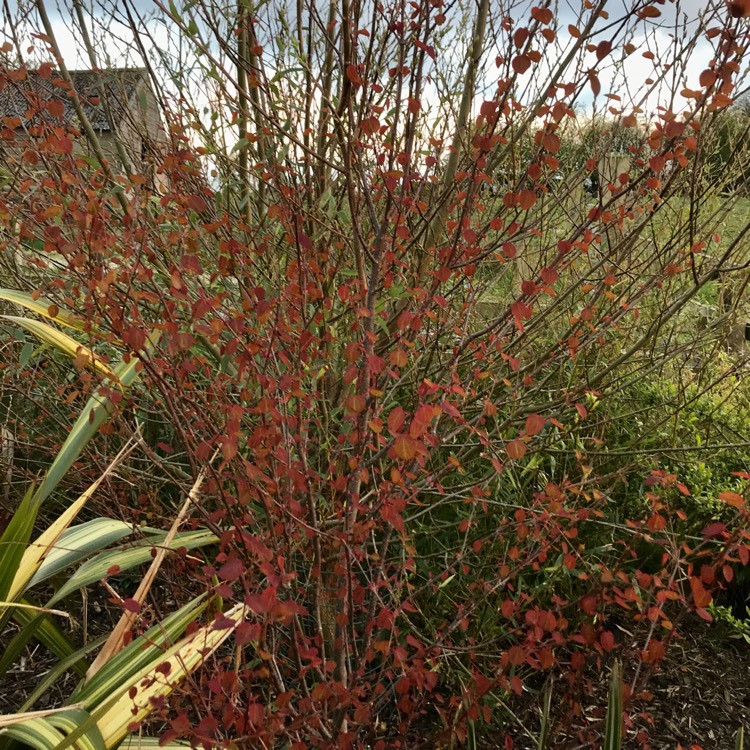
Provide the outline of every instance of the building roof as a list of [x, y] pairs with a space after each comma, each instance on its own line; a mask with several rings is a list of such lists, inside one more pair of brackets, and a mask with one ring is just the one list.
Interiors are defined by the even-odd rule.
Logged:
[[[132, 102], [141, 84], [148, 84], [147, 70], [140, 68], [116, 68], [101, 71], [89, 70], [70, 71], [70, 76], [83, 106], [84, 111], [95, 130], [101, 132], [111, 131], [111, 127], [101, 102], [101, 93], [105, 94], [115, 123], [120, 122], [132, 112]], [[75, 110], [68, 92], [68, 84], [48, 67], [44, 70], [14, 71], [13, 81], [7, 82], [0, 80], [0, 97], [0, 117], [20, 118], [25, 125], [33, 125], [36, 117], [28, 118], [29, 112], [43, 108], [48, 101], [57, 100], [63, 103], [62, 119], [66, 122], [75, 122]]]

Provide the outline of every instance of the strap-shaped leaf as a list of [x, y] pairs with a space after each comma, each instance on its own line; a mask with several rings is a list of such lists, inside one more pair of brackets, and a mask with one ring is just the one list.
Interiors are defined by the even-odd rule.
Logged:
[[[34, 496], [35, 500], [41, 504], [56, 488], [71, 466], [105, 421], [109, 419], [114, 411], [112, 400], [96, 392], [88, 401], [46, 474]], [[132, 356], [127, 363], [123, 362], [114, 371], [122, 388], [127, 388], [138, 379], [140, 359]], [[157, 340], [159, 335], [154, 335], [153, 340]]]
[[194, 599], [134, 640], [114, 657], [91, 679], [79, 685], [73, 693], [72, 699], [80, 702], [89, 709], [105, 700], [107, 696], [115, 692], [122, 683], [126, 683], [148, 664], [154, 653], [151, 649], [162, 652], [177, 641], [190, 623], [200, 616], [209, 603], [204, 595]]
[[[128, 548], [104, 551], [83, 563], [69, 578], [46, 604], [48, 607], [77, 590], [105, 578], [110, 570], [115, 567], [123, 572], [150, 561], [152, 557], [152, 549], [161, 545], [165, 538], [164, 534], [138, 541]], [[211, 531], [199, 530], [177, 534], [170, 545], [171, 549], [193, 549], [215, 543], [217, 539]]]
[[[66, 737], [43, 717], [34, 718], [32, 717], [26, 718], [18, 715], [0, 717], [0, 726], [6, 724], [5, 728], [0, 730], [0, 735], [14, 739], [22, 743], [27, 747], [35, 748], [35, 750], [52, 750]], [[50, 712], [40, 712], [46, 716]]]
[[89, 725], [86, 731], [76, 741], [76, 747], [80, 747], [80, 750], [108, 750], [112, 745], [106, 745], [103, 737], [96, 724], [91, 722], [91, 715], [82, 708], [73, 708], [67, 711], [51, 715], [47, 720], [51, 725], [58, 729], [66, 736], [76, 731], [85, 724]]
[[28, 587], [30, 581], [39, 569], [58, 541], [102, 482], [122, 461], [132, 450], [133, 445], [130, 441], [110, 463], [100, 477], [95, 480], [79, 498], [63, 511], [33, 543], [28, 545], [18, 566], [12, 583], [7, 594], [7, 598], [12, 600], [22, 596]]
[[58, 308], [56, 304], [45, 298], [41, 297], [36, 299], [31, 295], [23, 291], [0, 288], [0, 299], [13, 303], [67, 327], [77, 330], [84, 330], [85, 326], [84, 320], [64, 310]]
[[92, 351], [65, 333], [43, 322], [30, 318], [16, 316], [2, 315], [2, 319], [12, 322], [26, 329], [46, 344], [54, 347], [74, 360], [80, 357], [84, 358], [86, 366], [98, 371], [113, 382], [118, 382], [114, 371], [100, 360]]
[[[34, 500], [34, 490], [32, 486], [27, 492], [15, 513], [14, 513], [0, 539], [0, 600], [7, 599], [30, 539], [38, 510], [38, 506]], [[0, 617], [0, 623], [7, 619]]]
[[127, 736], [129, 726], [142, 720], [152, 712], [158, 698], [170, 694], [185, 677], [193, 672], [233, 633], [236, 626], [243, 621], [249, 611], [246, 605], [239, 603], [222, 615], [224, 626], [216, 628], [213, 623], [197, 630], [172, 647], [163, 652], [153, 646], [147, 649], [152, 658], [146, 667], [110, 693], [102, 704], [90, 709], [91, 718], [66, 737], [54, 750], [63, 750], [74, 745], [78, 738], [88, 732], [92, 723], [97, 722], [107, 747], [114, 747]]
[[178, 741], [172, 741], [165, 744], [160, 744], [159, 738], [130, 735], [123, 742], [119, 747], [119, 750], [180, 750], [183, 748], [191, 747], [189, 743]]
[[70, 567], [129, 535], [134, 531], [132, 525], [120, 520], [104, 518], [96, 518], [89, 521], [67, 529], [60, 537], [30, 581], [27, 587], [31, 587], [45, 580]]

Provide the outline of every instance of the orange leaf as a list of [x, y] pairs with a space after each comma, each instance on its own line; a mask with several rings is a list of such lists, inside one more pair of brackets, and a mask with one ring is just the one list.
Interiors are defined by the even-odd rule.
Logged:
[[540, 433], [544, 428], [546, 420], [540, 415], [535, 413], [529, 415], [526, 420], [525, 429], [527, 435], [532, 436]]
[[524, 457], [527, 451], [527, 447], [523, 441], [518, 438], [507, 443], [505, 447], [506, 453], [511, 460], [518, 460]]
[[365, 409], [366, 403], [364, 396], [357, 394], [353, 394], [348, 397], [346, 401], [346, 408], [351, 412], [356, 413], [360, 413]]
[[697, 607], [702, 609], [708, 606], [712, 600], [712, 596], [710, 592], [706, 590], [700, 578], [696, 577], [691, 577], [690, 584], [694, 602]]
[[661, 11], [657, 8], [652, 5], [651, 6], [647, 6], [638, 11], [637, 15], [642, 19], [651, 18], [657, 18], [661, 16]]
[[411, 460], [415, 457], [417, 450], [416, 441], [408, 436], [399, 436], [394, 443], [394, 450], [398, 458], [405, 461]]
[[596, 56], [598, 61], [600, 61], [610, 53], [612, 48], [612, 42], [608, 40], [604, 40], [597, 45], [596, 50]]
[[737, 508], [743, 508], [745, 505], [745, 500], [742, 496], [737, 493], [730, 491], [726, 491], [719, 493], [719, 499], [731, 506]]
[[701, 73], [699, 77], [699, 84], [703, 87], [707, 88], [713, 85], [717, 77], [715, 71], [708, 69], [704, 69]]
[[358, 86], [362, 85], [362, 79], [357, 69], [357, 65], [350, 64], [346, 66], [346, 75], [348, 79], [354, 86]]

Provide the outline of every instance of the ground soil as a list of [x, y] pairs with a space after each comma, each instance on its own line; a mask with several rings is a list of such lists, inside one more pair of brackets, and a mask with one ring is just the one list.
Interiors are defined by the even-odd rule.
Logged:
[[[628, 704], [624, 749], [630, 750], [734, 750], [738, 730], [743, 724], [748, 732], [748, 749], [750, 741], [750, 644], [726, 627], [708, 624], [696, 618], [682, 624], [679, 636], [672, 641], [663, 662], [648, 675]], [[554, 727], [548, 748], [563, 750], [597, 750], [602, 747], [603, 721], [607, 703], [609, 664], [602, 664], [600, 674], [592, 669], [583, 682], [585, 686], [576, 697], [574, 705], [561, 699], [562, 689], [556, 689], [552, 710]], [[483, 750], [537, 750], [536, 737], [539, 725], [541, 694], [525, 693], [522, 698], [510, 704], [504, 727], [480, 727], [477, 746]], [[30, 647], [0, 685], [0, 712], [13, 712], [38, 682], [39, 676], [54, 664], [56, 660], [39, 647]], [[60, 704], [77, 680], [67, 673], [34, 708], [45, 708]], [[445, 745], [435, 742], [434, 726], [426, 727], [420, 743], [413, 737], [408, 746], [434, 749]], [[633, 665], [626, 669], [625, 683], [633, 678]], [[428, 737], [432, 737], [428, 745], [421, 744]]]
[[[744, 725], [750, 745], [750, 645], [737, 632], [695, 618], [682, 624], [680, 636], [671, 641], [664, 660], [649, 674], [641, 673], [640, 685], [628, 703], [623, 748], [632, 750], [734, 750], [739, 728]], [[586, 687], [576, 697], [575, 702], [553, 701], [554, 727], [549, 747], [564, 750], [596, 750], [602, 747], [602, 734], [607, 702], [609, 665], [604, 664], [599, 674], [587, 674]], [[483, 738], [481, 748], [512, 748], [516, 750], [537, 750], [536, 737], [539, 728], [541, 696], [534, 702], [525, 697], [524, 701], [510, 707], [515, 716], [498, 738]], [[625, 684], [634, 678], [633, 665], [625, 670]]]

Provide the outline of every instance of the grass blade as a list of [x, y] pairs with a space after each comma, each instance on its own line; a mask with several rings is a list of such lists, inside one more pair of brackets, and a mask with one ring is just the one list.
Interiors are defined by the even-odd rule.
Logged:
[[550, 738], [550, 719], [552, 692], [552, 683], [549, 682], [544, 694], [540, 730], [537, 745], [537, 750], [547, 750]]
[[[16, 661], [30, 640], [35, 638], [59, 658], [66, 659], [76, 651], [76, 647], [65, 634], [49, 616], [36, 614], [32, 611], [21, 609], [12, 610], [14, 620], [20, 625], [20, 629], [4, 648], [0, 657], [0, 676], [9, 670]], [[86, 662], [77, 662], [73, 668], [78, 674], [83, 675], [87, 667]]]
[[603, 750], [621, 750], [622, 744], [623, 688], [620, 663], [616, 660], [613, 665], [610, 680], [609, 694]]

